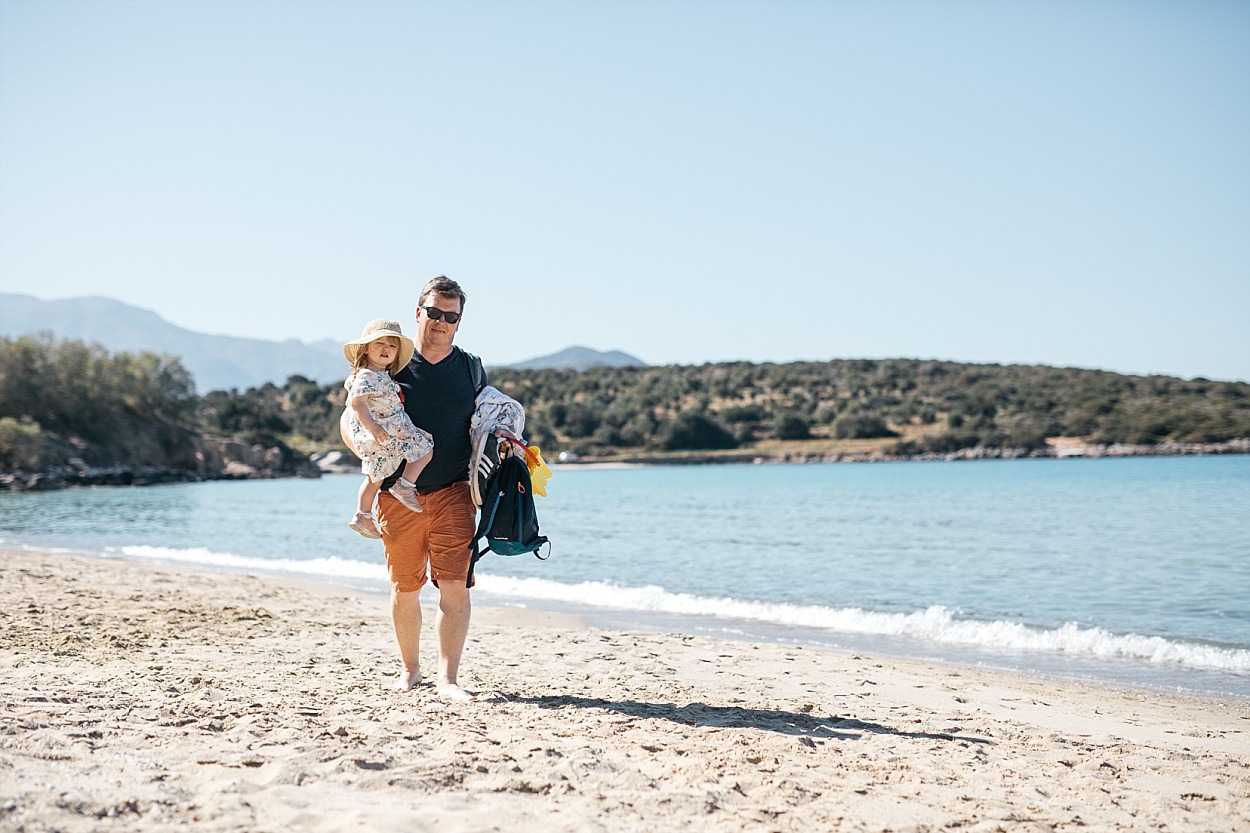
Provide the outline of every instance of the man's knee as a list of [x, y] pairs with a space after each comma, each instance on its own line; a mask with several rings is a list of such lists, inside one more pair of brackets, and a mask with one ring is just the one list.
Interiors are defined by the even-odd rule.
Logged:
[[405, 591], [392, 588], [392, 595], [395, 606], [408, 608], [413, 606], [420, 607], [420, 590]]
[[445, 612], [454, 612], [468, 609], [471, 603], [469, 589], [461, 584], [457, 584], [453, 582], [444, 582], [439, 586], [440, 594], [439, 607]]
[[419, 625], [422, 618], [422, 611], [419, 592], [408, 592], [392, 591], [391, 613], [393, 621]]

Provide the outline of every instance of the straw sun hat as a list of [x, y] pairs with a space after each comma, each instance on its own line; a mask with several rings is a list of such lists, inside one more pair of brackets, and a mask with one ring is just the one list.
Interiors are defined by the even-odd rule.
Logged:
[[359, 339], [346, 343], [343, 348], [344, 355], [353, 366], [369, 344], [381, 338], [392, 337], [400, 341], [397, 360], [391, 368], [397, 370], [407, 366], [415, 350], [413, 340], [403, 335], [399, 322], [387, 319], [375, 319], [366, 325]]

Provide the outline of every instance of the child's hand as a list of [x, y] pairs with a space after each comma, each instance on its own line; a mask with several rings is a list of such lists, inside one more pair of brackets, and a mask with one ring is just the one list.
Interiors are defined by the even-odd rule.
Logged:
[[369, 429], [376, 443], [380, 445], [384, 444], [388, 438], [386, 431], [380, 427], [376, 427]]

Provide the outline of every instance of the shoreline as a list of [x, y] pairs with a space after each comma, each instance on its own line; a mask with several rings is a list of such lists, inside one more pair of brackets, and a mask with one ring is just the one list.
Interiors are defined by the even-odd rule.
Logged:
[[[1250, 702], [1172, 695], [959, 666], [709, 637], [595, 628], [564, 614], [487, 606], [475, 611], [461, 682], [484, 698], [476, 703], [443, 703], [427, 684], [405, 695], [387, 690], [397, 662], [384, 597], [345, 587], [33, 551], [3, 550], [0, 588], [4, 710], [0, 732], [0, 807], [16, 829], [148, 831], [189, 823], [198, 830], [501, 829], [523, 833], [688, 828], [694, 831], [919, 830], [953, 828], [1240, 831], [1250, 814], [1250, 768], [1243, 757], [1250, 732]], [[422, 645], [424, 667], [433, 669], [430, 616]]]
[[792, 647], [838, 654], [867, 654], [901, 662], [914, 662], [949, 668], [1007, 674], [1044, 682], [1101, 686], [1146, 694], [1158, 694], [1221, 701], [1232, 699], [1250, 704], [1250, 680], [1230, 673], [1209, 669], [1163, 667], [1124, 660], [1124, 666], [1112, 675], [1106, 660], [1093, 657], [1042, 654], [1024, 655], [983, 645], [944, 644], [941, 650], [922, 640], [878, 634], [836, 633], [832, 635], [822, 629], [746, 621], [713, 619], [675, 613], [660, 617], [641, 616], [635, 611], [546, 605], [522, 610], [543, 610], [575, 616], [594, 628], [638, 630], [651, 633], [688, 634], [727, 642]]
[[[1250, 454], [1250, 437], [1215, 443], [1162, 443], [1154, 445], [1092, 444], [1073, 438], [1051, 438], [1044, 449], [974, 447], [949, 452], [888, 455], [877, 450], [863, 451], [830, 450], [813, 447], [781, 451], [671, 452], [659, 454], [614, 455], [546, 461], [555, 471], [562, 467], [590, 469], [622, 469], [671, 465], [863, 463], [938, 462], [1000, 460], [1093, 459], [1143, 457], [1214, 456]], [[164, 466], [108, 467], [62, 466], [35, 471], [15, 470], [0, 472], [0, 491], [43, 491], [104, 486], [145, 486], [178, 483], [319, 477], [326, 474], [359, 473], [359, 465], [340, 451], [313, 452], [306, 465], [278, 470], [232, 461], [216, 473], [168, 468]]]
[[602, 457], [583, 457], [573, 460], [548, 461], [553, 467], [620, 468], [666, 465], [857, 463], [928, 462], [999, 460], [1093, 459], [1143, 457], [1214, 456], [1250, 454], [1250, 437], [1215, 443], [1104, 444], [1087, 443], [1075, 438], [1050, 438], [1045, 449], [1033, 449], [1002, 447], [972, 447], [949, 452], [929, 452], [913, 454], [887, 455], [878, 450], [864, 451], [833, 450], [797, 447], [786, 451], [745, 451], [737, 449], [723, 452], [674, 452], [656, 455], [613, 455]]
[[[842, 654], [864, 653], [894, 660], [1017, 675], [1033, 680], [1105, 686], [1148, 694], [1250, 702], [1250, 679], [1221, 669], [1137, 662], [1130, 658], [1115, 660], [1065, 652], [1021, 654], [1007, 647], [978, 643], [937, 643], [908, 636], [871, 631], [831, 631], [817, 627], [724, 616], [596, 605], [541, 595], [533, 597], [491, 590], [491, 574], [483, 574], [474, 597], [476, 610], [495, 609], [525, 614], [567, 617], [581, 626], [599, 629], [699, 637], [739, 644], [762, 644]], [[127, 563], [147, 568], [181, 570], [227, 576], [248, 576], [317, 590], [353, 593], [369, 599], [385, 599], [389, 592], [382, 569], [370, 580], [360, 576], [292, 572], [255, 563], [218, 564], [153, 555], [74, 549], [50, 549], [36, 545], [0, 542], [0, 557], [9, 552], [53, 554], [57, 557], [83, 558], [110, 563]]]

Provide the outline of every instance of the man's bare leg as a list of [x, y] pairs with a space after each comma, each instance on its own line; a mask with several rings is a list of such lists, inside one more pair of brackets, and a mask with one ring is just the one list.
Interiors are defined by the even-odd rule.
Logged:
[[420, 659], [419, 655], [422, 620], [419, 591], [403, 592], [392, 590], [392, 620], [403, 663], [396, 689], [400, 691], [409, 691], [421, 682]]
[[471, 611], [469, 588], [452, 581], [444, 581], [440, 587], [440, 602], [435, 624], [439, 643], [439, 672], [436, 688], [439, 695], [448, 700], [474, 700], [475, 696], [461, 688], [457, 681], [459, 665], [468, 634]]

